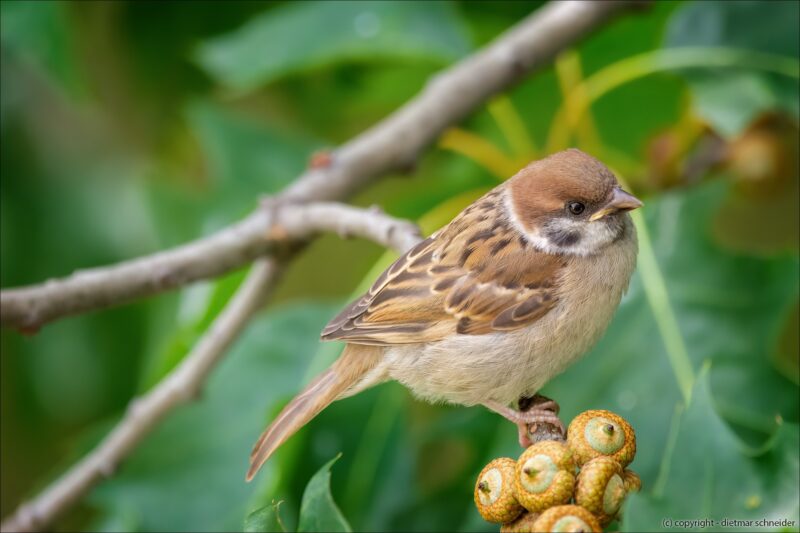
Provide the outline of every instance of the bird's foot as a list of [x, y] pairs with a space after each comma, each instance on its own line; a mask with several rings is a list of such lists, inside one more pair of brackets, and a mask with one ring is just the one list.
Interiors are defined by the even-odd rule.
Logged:
[[520, 398], [519, 403], [520, 411], [499, 403], [491, 401], [483, 404], [489, 409], [497, 413], [517, 425], [519, 442], [522, 447], [526, 448], [532, 444], [541, 440], [565, 440], [565, 426], [558, 417], [559, 407], [555, 401], [538, 394], [531, 398]]
[[518, 441], [520, 445], [523, 449], [526, 449], [533, 444], [533, 442], [530, 437], [529, 429], [529, 425], [526, 423], [517, 423], [518, 435]]
[[560, 407], [557, 402], [543, 395], [537, 393], [531, 397], [520, 397], [518, 403], [519, 411], [527, 411], [531, 409], [538, 409], [552, 411], [555, 415], [559, 415]]

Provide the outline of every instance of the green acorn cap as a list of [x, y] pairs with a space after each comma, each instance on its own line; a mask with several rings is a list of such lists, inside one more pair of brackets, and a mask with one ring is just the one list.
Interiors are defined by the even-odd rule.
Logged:
[[579, 531], [601, 533], [602, 529], [595, 516], [587, 510], [577, 505], [560, 505], [549, 509], [543, 512], [533, 524], [533, 531], [557, 533]]
[[576, 464], [580, 466], [592, 459], [601, 456], [607, 456], [613, 458], [623, 467], [627, 466], [634, 458], [636, 451], [635, 433], [630, 424], [624, 419], [615, 413], [604, 410], [589, 410], [575, 417], [568, 427], [567, 436], [567, 443], [573, 454]]
[[529, 511], [535, 513], [540, 512], [555, 505], [570, 502], [575, 482], [575, 466], [570, 450], [564, 443], [555, 441], [540, 441], [526, 449], [516, 463], [515, 492], [518, 502]]
[[502, 525], [500, 529], [500, 533], [537, 533], [533, 526], [539, 515], [538, 513], [524, 512], [516, 520]]
[[618, 462], [610, 457], [599, 456], [584, 464], [578, 476], [575, 493], [575, 502], [588, 510], [596, 516], [600, 524], [604, 526], [611, 522], [618, 514], [627, 493], [625, 487], [622, 468]]
[[474, 501], [479, 512], [486, 521], [496, 523], [505, 523], [513, 521], [522, 513], [523, 509], [516, 499], [514, 489], [514, 482], [516, 462], [510, 458], [497, 458], [485, 466], [478, 476], [474, 492]]

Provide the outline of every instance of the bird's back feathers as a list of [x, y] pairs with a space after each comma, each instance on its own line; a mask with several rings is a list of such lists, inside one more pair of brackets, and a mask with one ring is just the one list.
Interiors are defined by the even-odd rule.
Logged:
[[457, 333], [471, 335], [513, 330], [529, 325], [543, 316], [556, 305], [558, 273], [566, 264], [563, 258], [535, 250], [525, 241], [525, 237], [510, 228], [508, 219], [498, 215], [497, 207], [506, 189], [501, 186], [488, 193], [463, 212], [448, 225], [409, 251], [383, 272], [366, 294], [348, 306], [326, 326], [321, 335], [323, 340], [342, 340], [360, 344], [386, 345], [433, 342]]

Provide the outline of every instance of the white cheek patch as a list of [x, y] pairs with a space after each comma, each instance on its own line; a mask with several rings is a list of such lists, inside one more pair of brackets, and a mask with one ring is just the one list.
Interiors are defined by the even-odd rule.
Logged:
[[542, 228], [531, 231], [525, 228], [518, 217], [510, 197], [510, 190], [506, 189], [504, 202], [509, 219], [514, 228], [518, 230], [535, 249], [551, 254], [566, 254], [584, 256], [593, 254], [616, 239], [617, 233], [614, 228], [603, 219], [592, 222], [582, 219], [571, 219], [567, 217], [557, 217], [551, 220]]
[[[596, 253], [615, 239], [616, 233], [608, 221], [602, 219], [592, 222], [583, 219], [577, 220], [572, 220], [566, 217], [560, 217], [548, 222], [543, 231], [543, 237], [549, 244], [551, 248], [561, 253], [584, 256]], [[571, 236], [574, 241], [564, 238], [564, 236]]]

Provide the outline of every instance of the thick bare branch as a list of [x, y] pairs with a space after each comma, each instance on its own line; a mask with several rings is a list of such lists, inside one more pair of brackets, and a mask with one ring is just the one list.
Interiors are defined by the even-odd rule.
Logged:
[[[362, 187], [371, 179], [393, 170], [412, 166], [423, 148], [429, 144], [447, 127], [462, 119], [492, 95], [505, 89], [527, 73], [547, 63], [560, 51], [598, 26], [611, 15], [636, 2], [562, 2], [548, 5], [502, 36], [489, 47], [436, 77], [420, 95], [381, 123], [336, 151], [329, 166], [308, 171], [281, 195], [279, 199], [303, 202], [342, 199]], [[44, 528], [83, 497], [96, 483], [112, 474], [119, 464], [172, 410], [195, 396], [212, 369], [266, 298], [280, 269], [274, 259], [257, 260], [245, 281], [199, 342], [176, 369], [144, 396], [132, 402], [122, 420], [97, 447], [33, 500], [23, 505], [0, 526], [1, 531], [36, 531]], [[198, 242], [137, 261], [161, 260], [160, 283], [175, 279], [171, 284], [153, 286], [153, 280], [139, 278], [135, 289], [121, 288], [115, 299], [107, 297], [78, 309], [67, 309], [48, 315], [49, 321], [68, 314], [102, 307], [206, 277], [214, 276], [241, 265], [265, 250], [250, 250], [235, 238], [236, 233], [280, 227], [258, 219], [272, 213], [288, 234], [292, 232], [294, 211], [281, 212], [281, 205], [254, 214], [217, 237], [227, 254], [213, 267], [195, 265], [180, 254], [198, 254], [197, 262], [209, 259], [197, 251]], [[382, 229], [364, 228], [342, 222], [347, 215], [331, 206], [317, 206], [326, 228], [331, 227], [331, 217], [338, 231], [357, 233], [397, 248], [407, 248], [417, 237], [407, 228], [393, 231], [390, 224]], [[11, 291], [3, 291], [0, 312], [5, 323], [7, 306], [26, 308], [27, 302], [6, 298]], [[258, 246], [265, 246], [282, 237], [273, 233]], [[13, 290], [43, 290], [46, 285]], [[28, 323], [24, 318], [8, 322], [20, 325]], [[165, 257], [175, 261], [164, 268]], [[311, 234], [316, 230], [305, 225], [304, 230]], [[93, 274], [103, 274], [102, 269], [95, 269]]]
[[387, 217], [379, 212], [362, 210], [339, 204], [285, 204], [275, 201], [236, 224], [207, 237], [168, 251], [111, 266], [81, 271], [62, 279], [49, 281], [45, 284], [8, 290], [0, 294], [1, 319], [3, 324], [24, 328], [35, 328], [55, 318], [88, 310], [100, 308], [202, 279], [216, 276], [249, 263], [257, 257], [270, 251], [276, 241], [304, 239], [319, 231], [332, 231], [366, 237], [393, 248], [405, 248], [386, 241], [381, 232], [400, 229], [393, 237], [403, 239], [412, 224]]
[[[643, 3], [628, 1], [585, 2], [573, 1], [548, 4], [521, 22], [487, 47], [433, 78], [421, 94], [374, 127], [332, 152], [329, 165], [308, 170], [282, 194], [283, 198], [298, 201], [343, 199], [361, 187], [371, 178], [394, 170], [409, 168], [415, 163], [422, 150], [436, 139], [446, 128], [462, 119], [493, 95], [506, 89], [531, 71], [549, 63], [559, 52], [621, 10]], [[262, 229], [260, 216], [256, 214], [207, 238], [150, 256], [112, 266], [81, 271], [65, 279], [52, 280], [40, 285], [0, 291], [0, 324], [32, 330], [57, 318], [119, 304], [203, 279], [218, 276], [246, 264], [267, 251], [264, 242], [253, 236]]]

